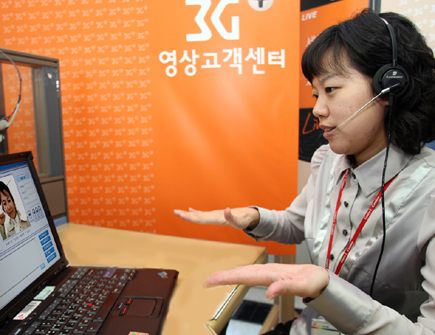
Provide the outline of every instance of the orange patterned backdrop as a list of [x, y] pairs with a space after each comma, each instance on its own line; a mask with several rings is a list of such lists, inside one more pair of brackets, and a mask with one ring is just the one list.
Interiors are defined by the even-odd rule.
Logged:
[[[260, 9], [258, 0], [185, 0], [179, 1], [117, 0], [8, 0], [0, 2], [1, 24], [0, 45], [6, 48], [60, 59], [61, 94], [69, 216], [71, 222], [164, 234], [246, 243], [254, 242], [239, 231], [220, 227], [201, 227], [183, 222], [172, 215], [175, 208], [213, 209], [228, 206], [243, 206], [255, 204], [273, 208], [285, 208], [296, 194], [297, 163], [298, 89], [296, 81], [299, 64], [299, 4], [295, 1], [264, 1], [265, 7]], [[15, 135], [22, 130], [17, 116], [16, 122], [8, 131], [12, 151], [20, 151], [24, 137]], [[294, 251], [293, 247], [283, 247], [268, 243], [269, 252], [288, 253]], [[36, 151], [33, 134], [29, 137], [24, 148]]]

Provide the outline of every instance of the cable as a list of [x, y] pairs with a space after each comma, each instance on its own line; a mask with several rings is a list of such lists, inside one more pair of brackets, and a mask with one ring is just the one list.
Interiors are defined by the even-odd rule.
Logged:
[[390, 92], [389, 99], [389, 114], [388, 125], [387, 144], [384, 163], [382, 175], [381, 196], [382, 213], [383, 233], [381, 249], [375, 269], [371, 285], [370, 291], [370, 295], [373, 299], [373, 291], [376, 278], [377, 274], [383, 254], [386, 241], [386, 229], [385, 206], [385, 197], [384, 193], [385, 183], [385, 177], [390, 146], [391, 138], [391, 124], [393, 104], [394, 98], [394, 94]]

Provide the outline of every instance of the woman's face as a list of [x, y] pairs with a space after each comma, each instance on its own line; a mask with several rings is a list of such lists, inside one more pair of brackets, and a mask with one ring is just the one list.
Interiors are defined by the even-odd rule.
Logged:
[[345, 121], [375, 96], [372, 87], [372, 80], [355, 69], [349, 66], [345, 66], [346, 74], [331, 71], [319, 77], [314, 77], [312, 82], [313, 94], [317, 100], [312, 113], [319, 118], [320, 128], [324, 130], [324, 136], [329, 142], [331, 149], [338, 154], [354, 155], [357, 167], [384, 149], [388, 143], [384, 127], [385, 109], [388, 102], [382, 98], [377, 99], [343, 127], [336, 128]]
[[0, 192], [0, 198], [3, 210], [7, 213], [6, 214], [13, 219], [15, 219], [16, 215], [16, 208], [14, 202], [11, 197], [9, 193], [6, 191], [2, 191], [4, 192]]

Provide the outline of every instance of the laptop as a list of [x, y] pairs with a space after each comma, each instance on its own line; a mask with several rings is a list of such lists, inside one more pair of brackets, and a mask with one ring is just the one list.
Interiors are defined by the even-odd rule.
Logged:
[[178, 275], [178, 271], [171, 269], [154, 269], [83, 267], [69, 266], [40, 184], [33, 162], [33, 158], [30, 152], [0, 156], [0, 233], [0, 334], [40, 334], [67, 335], [72, 334], [97, 335], [156, 335], [161, 333]]

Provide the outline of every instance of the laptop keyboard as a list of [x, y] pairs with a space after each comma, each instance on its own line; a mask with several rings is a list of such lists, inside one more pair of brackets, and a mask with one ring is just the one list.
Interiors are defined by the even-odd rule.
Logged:
[[[50, 305], [41, 313], [34, 312], [26, 319], [25, 324], [29, 327], [23, 332], [19, 334], [35, 334], [59, 335], [80, 334], [96, 334], [115, 303], [127, 282], [133, 278], [136, 272], [136, 269], [118, 269], [110, 268], [106, 269], [96, 268], [80, 268], [54, 293], [56, 297]], [[128, 301], [124, 303], [128, 305]]]

